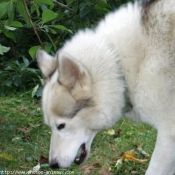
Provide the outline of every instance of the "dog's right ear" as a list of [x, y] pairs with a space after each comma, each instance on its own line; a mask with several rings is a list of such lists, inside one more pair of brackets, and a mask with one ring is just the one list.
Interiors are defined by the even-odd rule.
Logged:
[[44, 77], [47, 78], [54, 72], [58, 64], [57, 58], [55, 57], [53, 57], [47, 53], [43, 50], [38, 50], [36, 54], [36, 58], [38, 63], [38, 65]]

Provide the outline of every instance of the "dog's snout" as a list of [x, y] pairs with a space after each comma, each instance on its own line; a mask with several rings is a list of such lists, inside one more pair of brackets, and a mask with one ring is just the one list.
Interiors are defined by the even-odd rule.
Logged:
[[59, 168], [58, 162], [54, 160], [50, 162], [50, 167], [54, 169], [55, 168]]

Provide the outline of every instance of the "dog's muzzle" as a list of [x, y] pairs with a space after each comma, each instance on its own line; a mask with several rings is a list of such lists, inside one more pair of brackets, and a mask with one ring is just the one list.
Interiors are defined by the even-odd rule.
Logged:
[[87, 153], [86, 146], [85, 148], [85, 143], [83, 143], [80, 147], [77, 153], [77, 155], [74, 161], [75, 163], [79, 165], [85, 160]]

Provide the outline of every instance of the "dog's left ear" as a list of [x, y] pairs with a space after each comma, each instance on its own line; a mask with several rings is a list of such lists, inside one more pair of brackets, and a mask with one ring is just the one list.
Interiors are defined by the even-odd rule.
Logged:
[[[91, 89], [91, 79], [89, 74], [86, 68], [77, 60], [73, 58], [69, 55], [65, 53], [59, 53], [58, 56], [58, 65], [60, 74], [59, 81], [70, 90], [71, 90], [72, 95], [76, 97], [77, 98], [81, 98], [83, 95], [87, 97], [87, 95]], [[77, 97], [76, 93], [79, 93]], [[81, 94], [82, 92], [82, 96]]]

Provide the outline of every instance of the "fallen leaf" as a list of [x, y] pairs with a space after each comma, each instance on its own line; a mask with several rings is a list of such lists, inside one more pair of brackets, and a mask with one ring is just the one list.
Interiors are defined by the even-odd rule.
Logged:
[[131, 174], [138, 174], [137, 170], [136, 169], [132, 169], [131, 172]]
[[5, 153], [1, 153], [3, 154], [0, 154], [0, 158], [10, 161], [13, 161], [14, 159], [12, 156]]
[[87, 165], [80, 168], [80, 169], [85, 171], [84, 174], [89, 174], [91, 170], [95, 170], [100, 168], [102, 166], [98, 163], [96, 163], [92, 165]]
[[12, 141], [13, 142], [23, 139], [21, 137], [17, 136], [13, 138]]
[[117, 132], [115, 132], [114, 137], [115, 138], [119, 137], [121, 133], [122, 130], [120, 129], [119, 128]]
[[25, 109], [23, 104], [20, 109], [20, 110], [22, 113]]
[[140, 144], [137, 148], [137, 149], [144, 157], [149, 158], [151, 156], [149, 154], [142, 149], [141, 145]]
[[115, 165], [115, 166], [117, 169], [117, 171], [120, 170], [123, 164], [123, 161], [121, 157], [120, 159], [118, 159]]
[[31, 128], [22, 127], [18, 127], [16, 130], [16, 132], [17, 134], [22, 133], [23, 135], [22, 139], [25, 141], [26, 140], [30, 140], [31, 135], [30, 137]]
[[29, 123], [29, 126], [33, 128], [39, 128], [37, 127], [41, 126], [41, 124], [37, 124], [35, 125], [31, 123]]
[[33, 168], [33, 169], [28, 171], [27, 174], [36, 174], [40, 169], [40, 164], [39, 164], [34, 167]]
[[147, 162], [147, 159], [137, 159], [136, 155], [135, 155], [131, 153], [127, 152], [123, 154], [125, 155], [122, 156], [122, 160], [125, 161], [131, 161], [141, 163], [143, 164]]
[[123, 161], [121, 157], [120, 159], [118, 159], [115, 165], [115, 167], [122, 165]]
[[116, 151], [115, 145], [111, 143], [109, 143], [109, 145], [112, 151]]
[[31, 128], [22, 127], [18, 127], [16, 130], [17, 133], [21, 133], [25, 135], [28, 135], [30, 133], [31, 129]]
[[83, 166], [79, 169], [83, 170], [84, 169], [95, 170], [101, 167], [102, 166], [98, 163], [94, 163], [96, 164]]
[[113, 173], [109, 171], [104, 171], [100, 172], [100, 175], [113, 175]]
[[48, 158], [42, 155], [41, 154], [39, 161], [40, 165], [48, 163]]
[[106, 133], [110, 135], [115, 135], [115, 131], [113, 129], [109, 129]]

